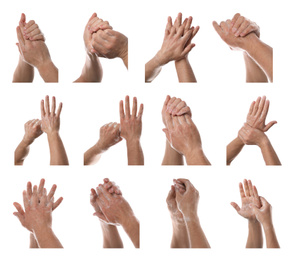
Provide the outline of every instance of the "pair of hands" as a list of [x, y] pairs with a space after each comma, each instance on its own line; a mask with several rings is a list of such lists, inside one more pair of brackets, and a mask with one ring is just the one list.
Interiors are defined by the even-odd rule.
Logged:
[[187, 58], [188, 53], [195, 47], [195, 44], [190, 43], [199, 30], [199, 26], [195, 27], [191, 27], [192, 22], [193, 18], [191, 16], [187, 18], [182, 22], [182, 15], [183, 14], [179, 13], [173, 25], [172, 22], [172, 18], [168, 16], [168, 21], [166, 27], [164, 39], [162, 46], [160, 50], [156, 55], [156, 59], [161, 67], [162, 66], [173, 60], [178, 61]]
[[167, 197], [166, 202], [170, 213], [173, 220], [180, 223], [184, 223], [189, 220], [198, 219], [197, 212], [198, 205], [199, 199], [199, 193], [188, 179], [173, 179], [174, 185], [172, 185]]
[[272, 208], [270, 204], [266, 200], [265, 198], [259, 196], [257, 189], [254, 185], [253, 187], [251, 180], [244, 180], [244, 188], [242, 183], [239, 183], [239, 187], [242, 205], [241, 208], [236, 204], [238, 203], [233, 202], [230, 204], [234, 207], [238, 214], [250, 221], [259, 221], [263, 226], [267, 226], [272, 225], [272, 216], [271, 212]]
[[246, 122], [243, 127], [239, 131], [238, 136], [243, 143], [249, 145], [258, 145], [260, 148], [267, 139], [267, 137], [265, 134], [273, 125], [277, 123], [276, 121], [271, 121], [266, 125], [265, 123], [269, 108], [270, 103], [264, 95], [262, 98], [258, 97], [256, 101], [252, 102], [247, 117]]
[[219, 24], [215, 21], [213, 22], [213, 26], [223, 41], [228, 44], [229, 48], [233, 50], [245, 50], [248, 42], [253, 37], [260, 37], [260, 29], [258, 25], [250, 20], [244, 17], [238, 13], [230, 20], [223, 21]]
[[112, 26], [110, 26], [108, 22], [104, 21], [100, 18], [98, 18], [95, 12], [90, 18], [85, 28], [84, 33], [84, 41], [86, 49], [89, 54], [95, 54], [99, 57], [103, 57], [111, 59], [118, 57], [125, 59], [128, 55], [128, 38], [124, 35], [119, 32], [113, 30]]
[[51, 111], [50, 108], [49, 96], [45, 96], [45, 103], [43, 99], [41, 102], [41, 120], [37, 119], [32, 120], [28, 121], [25, 125], [25, 134], [23, 138], [24, 142], [29, 145], [44, 132], [48, 135], [55, 134], [59, 132], [60, 124], [60, 116], [62, 108], [62, 103], [60, 103], [58, 108], [56, 112], [56, 100], [54, 96], [52, 98], [52, 102]]
[[124, 104], [123, 100], [120, 101], [119, 106], [120, 120], [120, 124], [114, 123], [110, 123], [103, 126], [100, 130], [100, 138], [97, 144], [101, 151], [106, 151], [107, 149], [121, 141], [123, 137], [126, 140], [127, 144], [131, 142], [139, 142], [141, 137], [142, 129], [143, 104], [141, 104], [138, 111], [137, 104], [137, 99], [135, 96], [133, 99], [133, 105], [131, 113], [130, 108], [129, 96], [125, 96], [125, 112], [124, 109]]
[[91, 189], [90, 199], [90, 203], [93, 207], [95, 211], [93, 215], [98, 217], [103, 223], [110, 225], [124, 225], [128, 220], [130, 216], [134, 216], [133, 212], [128, 202], [123, 198], [122, 193], [119, 188], [115, 183], [106, 178], [103, 184], [99, 184], [99, 186], [95, 189]]
[[25, 14], [22, 14], [19, 23], [19, 25], [16, 30], [17, 32], [18, 43], [16, 43], [23, 60], [30, 65], [37, 68], [37, 69], [51, 62], [49, 51], [45, 43], [45, 38], [43, 34], [37, 24], [32, 20], [26, 23], [26, 18]]
[[24, 208], [18, 203], [14, 201], [14, 205], [17, 211], [13, 213], [19, 220], [23, 227], [33, 233], [41, 231], [45, 229], [51, 228], [52, 224], [52, 211], [56, 209], [61, 203], [63, 199], [62, 197], [55, 201], [54, 200], [54, 196], [57, 186], [54, 184], [48, 194], [46, 188], [44, 188], [45, 180], [42, 178], [38, 187], [35, 185], [32, 190], [32, 186], [31, 182], [27, 182], [27, 190], [23, 190], [23, 198]]
[[178, 98], [167, 96], [162, 111], [162, 117], [165, 127], [163, 130], [170, 145], [179, 153], [185, 156], [194, 153], [195, 149], [199, 150], [202, 149], [201, 138], [198, 130], [196, 126], [193, 122], [191, 118], [191, 111], [184, 101]]

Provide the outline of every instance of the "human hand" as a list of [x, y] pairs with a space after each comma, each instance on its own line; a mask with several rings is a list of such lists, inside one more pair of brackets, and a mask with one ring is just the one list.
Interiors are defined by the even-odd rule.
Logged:
[[250, 33], [246, 35], [243, 37], [236, 37], [233, 31], [232, 30], [232, 21], [228, 19], [228, 20], [221, 22], [219, 26], [216, 21], [213, 22], [213, 26], [216, 31], [224, 42], [229, 46], [231, 50], [237, 50], [242, 51], [246, 50], [248, 42], [252, 40], [253, 37], [257, 37], [254, 33]]
[[125, 112], [124, 114], [123, 100], [120, 101], [119, 107], [120, 115], [121, 135], [127, 142], [132, 141], [139, 141], [141, 136], [142, 128], [142, 126], [143, 104], [141, 104], [138, 113], [137, 110], [137, 99], [135, 96], [133, 99], [133, 103], [132, 114], [130, 114], [129, 96], [125, 96]]
[[254, 211], [250, 206], [250, 204], [254, 204], [257, 208], [261, 208], [261, 205], [257, 190], [255, 186], [252, 186], [252, 182], [249, 180], [244, 180], [244, 189], [242, 183], [239, 183], [240, 194], [242, 203], [242, 207], [241, 208], [236, 204], [238, 203], [233, 202], [230, 204], [234, 207], [238, 214], [247, 219], [251, 221], [257, 220], [256, 219], [255, 213]]
[[167, 111], [165, 115], [165, 120], [167, 124], [167, 128], [164, 128], [163, 130], [169, 143], [178, 153], [182, 154], [186, 157], [192, 154], [194, 154], [198, 151], [202, 150], [202, 146], [201, 139], [199, 132], [196, 126], [193, 122], [190, 116], [186, 114], [181, 116], [171, 116]]
[[272, 121], [265, 125], [265, 121], [268, 113], [270, 103], [268, 99], [267, 101], [265, 96], [261, 97], [258, 97], [256, 101], [257, 102], [253, 101], [250, 107], [249, 112], [247, 116], [246, 123], [253, 128], [255, 128], [263, 132], [265, 132], [269, 130], [273, 125], [277, 123], [277, 121]]
[[187, 21], [178, 27], [180, 20], [180, 16], [175, 22], [175, 27], [172, 23], [171, 17], [168, 17], [168, 21], [166, 27], [165, 34], [162, 46], [156, 55], [156, 58], [160, 66], [164, 65], [173, 60], [177, 61], [185, 58], [195, 45], [191, 43], [187, 45], [193, 34], [194, 29], [190, 28], [184, 33], [186, 27]]
[[90, 18], [85, 28], [83, 37], [86, 50], [89, 54], [93, 54], [91, 52], [92, 47], [91, 42], [92, 38], [92, 34], [99, 30], [109, 29], [113, 29], [112, 28], [107, 21], [103, 21], [102, 19], [98, 18], [96, 13], [94, 13]]
[[260, 148], [266, 140], [268, 140], [267, 136], [262, 131], [252, 127], [247, 124], [244, 124], [244, 125], [240, 130], [238, 135], [244, 144], [249, 145], [258, 145]]
[[254, 204], [250, 204], [250, 207], [253, 211], [255, 215], [257, 220], [265, 227], [268, 227], [272, 225], [272, 206], [267, 202], [265, 198], [261, 197], [260, 196], [260, 201], [262, 206], [260, 208], [258, 207]]
[[[122, 225], [122, 226], [126, 225], [131, 217], [134, 217], [134, 214], [130, 206], [127, 201], [123, 198], [121, 194], [117, 194], [116, 192], [112, 194], [107, 190], [107, 188], [100, 184], [96, 189], [97, 194], [96, 201], [101, 211], [105, 218], [105, 220], [108, 224], [117, 225]], [[98, 217], [102, 217], [101, 213], [96, 215], [101, 215]]]
[[52, 98], [52, 102], [51, 113], [50, 110], [49, 96], [45, 96], [45, 108], [44, 105], [44, 100], [41, 100], [41, 122], [42, 128], [41, 126], [42, 131], [49, 135], [53, 133], [57, 133], [59, 132], [60, 124], [60, 116], [62, 108], [62, 103], [60, 103], [56, 113], [55, 114], [56, 106], [56, 101], [54, 95]]
[[122, 140], [122, 139], [120, 136], [120, 124], [114, 123], [108, 123], [110, 124], [106, 124], [100, 128], [100, 138], [96, 145], [96, 146], [100, 148], [100, 150], [105, 151], [112, 146], [116, 144]]
[[25, 129], [25, 134], [23, 138], [23, 141], [30, 144], [33, 143], [34, 140], [40, 136], [43, 132], [41, 129], [41, 121], [37, 119], [33, 119], [35, 120], [31, 120], [25, 123], [24, 127]]
[[[95, 189], [91, 189], [90, 199], [90, 203], [93, 207], [95, 211], [95, 213], [93, 213], [93, 216], [97, 216], [99, 219], [101, 221], [106, 224], [111, 224], [106, 218], [102, 212], [96, 200], [97, 200], [98, 195]], [[104, 179], [103, 187], [111, 194], [123, 195], [120, 189], [116, 184], [115, 186], [115, 182], [112, 182], [107, 178]]]
[[36, 24], [34, 20], [32, 20], [27, 23], [26, 22], [26, 18], [25, 14], [22, 13], [21, 16], [19, 23], [19, 25], [23, 34], [24, 39], [34, 41], [38, 40], [45, 41], [45, 39], [44, 35], [41, 31], [37, 24]]
[[100, 57], [104, 57], [110, 59], [112, 59], [118, 57], [122, 59], [122, 60], [126, 60], [128, 57], [128, 39], [126, 36], [119, 32], [115, 31], [111, 29], [103, 29], [105, 30], [100, 30], [95, 33], [92, 35], [91, 46], [91, 52], [96, 54]]
[[231, 29], [233, 33], [234, 33], [236, 37], [243, 37], [251, 33], [252, 32], [254, 32], [259, 39], [260, 35], [260, 27], [254, 22], [242, 16], [238, 13], [236, 14], [235, 14], [231, 21]]
[[165, 116], [166, 112], [167, 112], [174, 116], [180, 116], [186, 114], [190, 116], [191, 118], [192, 114], [190, 108], [186, 103], [187, 102], [183, 101], [179, 98], [173, 97], [172, 99], [169, 95], [167, 96], [162, 109], [162, 119], [165, 126], [166, 128], [167, 126], [165, 119]]
[[194, 187], [190, 181], [186, 179], [177, 179], [176, 182], [180, 185], [176, 186], [176, 200], [177, 206], [179, 210], [183, 215], [185, 220], [187, 221], [187, 220], [191, 219], [191, 217], [195, 218], [199, 217], [197, 215], [197, 211], [199, 199], [199, 194], [198, 190]]
[[30, 200], [28, 196], [27, 191], [23, 191], [24, 210], [20, 204], [15, 202], [14, 205], [17, 210], [18, 211], [13, 213], [19, 220], [24, 227], [33, 233], [37, 231], [43, 230], [49, 228], [51, 228], [52, 224], [52, 216], [53, 200], [53, 196], [49, 201], [47, 196], [44, 191], [39, 201], [37, 188], [36, 184], [33, 188], [33, 192]]

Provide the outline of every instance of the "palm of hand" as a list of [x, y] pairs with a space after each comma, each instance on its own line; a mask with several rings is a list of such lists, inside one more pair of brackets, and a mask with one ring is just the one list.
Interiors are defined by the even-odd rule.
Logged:
[[243, 217], [247, 219], [252, 220], [256, 219], [256, 217], [254, 211], [250, 208], [250, 204], [253, 204], [259, 208], [261, 207], [261, 202], [253, 197], [245, 197], [243, 198], [242, 199], [242, 206], [239, 212], [238, 213]]

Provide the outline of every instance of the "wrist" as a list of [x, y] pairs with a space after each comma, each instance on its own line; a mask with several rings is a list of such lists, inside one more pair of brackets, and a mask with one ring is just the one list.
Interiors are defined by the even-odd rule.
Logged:
[[156, 55], [154, 57], [154, 62], [156, 63], [157, 67], [161, 67], [169, 62], [169, 60], [164, 57], [163, 56], [161, 52], [161, 51], [162, 50], [158, 51]]
[[46, 133], [48, 138], [54, 138], [59, 136], [59, 131], [57, 130], [53, 130], [55, 131], [50, 131]]
[[32, 138], [27, 138], [25, 135], [22, 140], [22, 144], [25, 146], [27, 146], [31, 145], [34, 141], [36, 139]]
[[266, 146], [267, 146], [271, 143], [270, 142], [267, 136], [264, 134], [263, 138], [261, 138], [257, 144], [261, 149]]
[[32, 232], [36, 238], [40, 235], [44, 235], [43, 236], [48, 233], [51, 232], [53, 232], [51, 226], [49, 225], [43, 225], [41, 226], [37, 226], [32, 229]]
[[99, 140], [94, 146], [95, 150], [97, 154], [104, 152], [108, 150], [109, 146], [106, 145], [101, 142], [101, 140]]
[[50, 57], [48, 59], [44, 61], [39, 64], [36, 64], [36, 68], [37, 68], [40, 74], [44, 74], [46, 70], [50, 67], [54, 66], [54, 65]]
[[140, 136], [136, 137], [128, 138], [126, 140], [127, 146], [136, 146], [140, 145]]
[[186, 160], [190, 160], [198, 156], [200, 156], [204, 154], [201, 146], [201, 145], [194, 148], [187, 149], [183, 154], [185, 156]]
[[256, 47], [257, 42], [259, 42], [259, 39], [255, 33], [250, 33], [250, 34], [246, 36], [242, 42], [241, 47], [245, 52], [251, 56], [250, 54]]
[[263, 229], [266, 231], [275, 229], [274, 228], [274, 227], [272, 223], [272, 221], [266, 221], [262, 223]]

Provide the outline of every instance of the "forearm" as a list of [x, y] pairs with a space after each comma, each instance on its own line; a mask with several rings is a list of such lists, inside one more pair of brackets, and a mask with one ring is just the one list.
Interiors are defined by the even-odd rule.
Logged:
[[54, 132], [54, 133], [47, 134], [50, 152], [50, 165], [69, 165], [69, 164], [66, 152], [62, 141], [60, 137], [58, 132]]
[[16, 149], [15, 152], [14, 164], [17, 165], [23, 165], [25, 159], [29, 153], [31, 143], [27, 142], [24, 140], [22, 140]]
[[62, 244], [60, 242], [56, 236], [51, 228], [46, 228], [38, 230], [37, 230], [34, 232], [35, 238], [40, 248], [63, 248]]
[[267, 76], [266, 76], [264, 72], [252, 58], [245, 52], [243, 54], [245, 63], [246, 73], [246, 82], [268, 82]]
[[164, 157], [162, 163], [162, 165], [182, 165], [184, 164], [183, 155], [179, 153], [171, 147], [170, 143], [166, 140], [166, 145]]
[[272, 47], [269, 46], [261, 41], [256, 35], [252, 34], [251, 35], [250, 39], [247, 43], [244, 49], [248, 54], [262, 69], [265, 73], [270, 81], [272, 82], [273, 80], [273, 51]]
[[269, 225], [265, 225], [263, 226], [266, 239], [266, 242], [267, 248], [280, 248], [280, 246], [276, 236], [275, 230], [273, 225], [271, 224]]
[[275, 151], [268, 138], [267, 137], [260, 146], [261, 151], [266, 165], [281, 165], [281, 163]]
[[161, 71], [162, 67], [159, 62], [156, 56], [155, 57], [151, 59], [148, 63], [145, 64], [145, 82], [149, 82], [149, 83], [153, 81], [158, 75]]
[[139, 222], [135, 216], [134, 215], [126, 219], [126, 223], [122, 223], [122, 226], [126, 233], [129, 237], [136, 248], [139, 248], [140, 246], [140, 226]]
[[13, 82], [15, 83], [22, 82], [26, 82], [28, 83], [33, 82], [34, 76], [34, 67], [25, 62], [20, 55], [18, 64], [14, 72], [13, 78]]
[[203, 148], [196, 148], [195, 150], [187, 154], [185, 154], [186, 161], [187, 165], [211, 165], [209, 161], [205, 155], [202, 149]]
[[120, 57], [122, 60], [126, 68], [128, 69], [128, 46], [127, 49]]
[[189, 236], [190, 243], [190, 247], [193, 248], [210, 248], [210, 246], [200, 224], [198, 217], [192, 216], [188, 217], [185, 217], [186, 224]]
[[183, 220], [181, 221], [175, 220], [172, 216], [172, 221], [173, 231], [171, 243], [171, 248], [188, 248], [190, 247], [190, 243], [188, 234], [185, 222]]
[[84, 165], [93, 165], [97, 163], [100, 160], [101, 156], [101, 155], [104, 151], [98, 147], [98, 145], [96, 144], [84, 153]]
[[103, 248], [123, 248], [123, 243], [119, 234], [117, 227], [113, 225], [109, 225], [105, 223], [101, 222], [101, 226], [103, 235]]
[[228, 165], [232, 164], [231, 163], [241, 151], [243, 149], [244, 145], [244, 144], [239, 137], [236, 137], [231, 143], [227, 145], [227, 153], [226, 164]]
[[85, 64], [82, 70], [81, 76], [75, 81], [73, 82], [101, 82], [103, 74], [103, 72], [101, 64], [99, 58], [95, 55], [97, 54], [91, 54], [87, 53], [86, 55], [86, 59]]
[[246, 248], [262, 248], [263, 246], [263, 239], [262, 228], [260, 222], [256, 220], [249, 220], [248, 222], [248, 226], [249, 230], [248, 233], [248, 237], [247, 241]]
[[144, 165], [144, 157], [140, 142], [139, 140], [129, 140], [131, 141], [126, 141], [127, 145], [127, 149], [128, 165]]
[[195, 77], [194, 73], [190, 64], [188, 58], [185, 58], [178, 61], [175, 61], [175, 66], [177, 73], [179, 82], [197, 82], [196, 78]]
[[39, 248], [38, 244], [35, 238], [34, 234], [30, 233], [30, 246], [28, 247], [33, 248]]
[[51, 60], [45, 63], [44, 63], [37, 68], [41, 77], [43, 78], [44, 82], [58, 82], [58, 70], [57, 68]]

